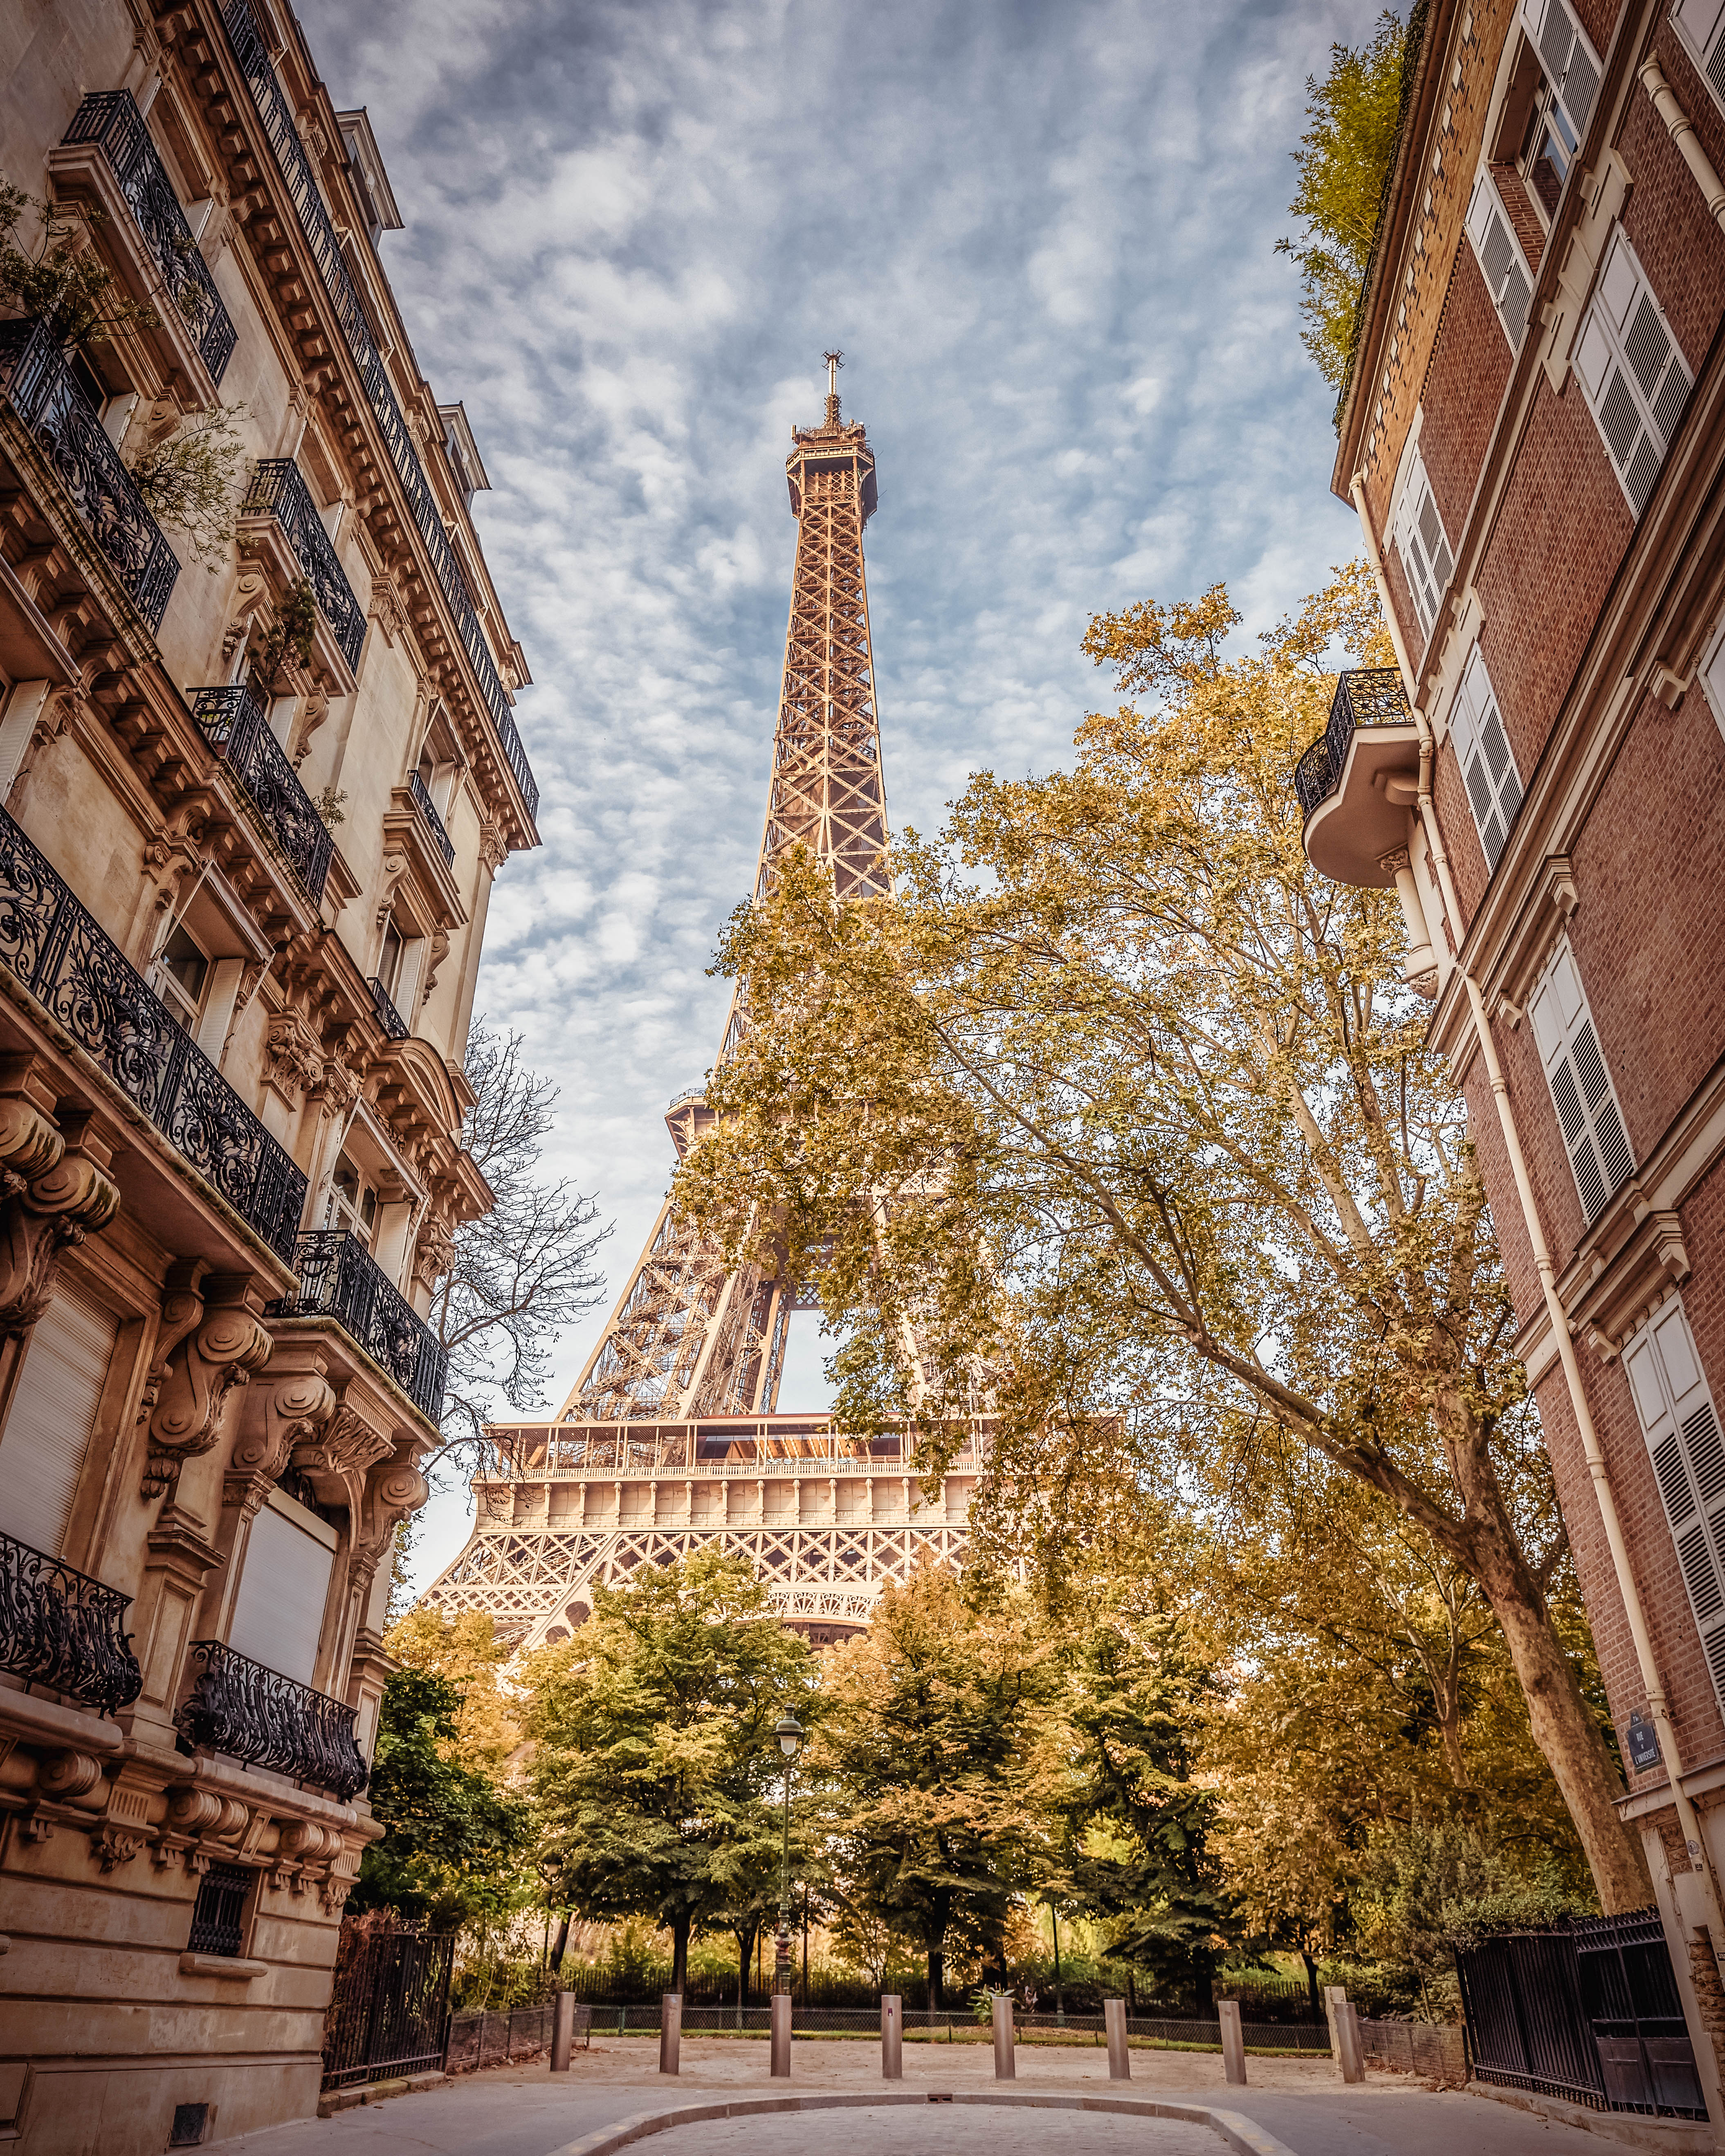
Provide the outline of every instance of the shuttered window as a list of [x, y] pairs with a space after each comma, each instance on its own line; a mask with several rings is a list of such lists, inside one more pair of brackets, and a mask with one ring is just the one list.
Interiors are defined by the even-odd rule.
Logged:
[[1722, 106], [1725, 106], [1725, 8], [1721, 0], [1681, 0], [1671, 10], [1671, 17], [1697, 68]]
[[51, 1557], [61, 1555], [77, 1486], [117, 1337], [116, 1319], [63, 1278], [29, 1339], [0, 1444], [0, 1529]]
[[1416, 450], [1412, 458], [1396, 520], [1396, 543], [1412, 593], [1423, 634], [1429, 638], [1453, 569], [1453, 558], [1421, 457]]
[[1567, 938], [1562, 938], [1528, 1005], [1535, 1034], [1587, 1220], [1591, 1224], [1631, 1173], [1634, 1163], [1623, 1121]]
[[1725, 1443], [1717, 1409], [1702, 1369], [1681, 1302], [1675, 1297], [1667, 1301], [1626, 1348], [1624, 1358], [1677, 1558], [1717, 1694], [1725, 1707]]
[[1518, 348], [1525, 331], [1533, 280], [1489, 172], [1482, 170], [1476, 179], [1467, 215], [1467, 229], [1483, 275], [1512, 351]]
[[1495, 870], [1523, 794], [1497, 703], [1480, 650], [1476, 644], [1462, 677], [1450, 717], [1450, 731], [1480, 839], [1489, 865]]
[[1543, 69], [1563, 108], [1579, 143], [1584, 136], [1599, 89], [1600, 69], [1599, 58], [1566, 0], [1521, 0], [1522, 25], [1538, 51]]
[[1614, 235], [1575, 348], [1574, 368], [1632, 509], [1638, 517], [1645, 508], [1689, 397], [1692, 380], [1671, 330], [1627, 238], [1619, 227]]
[[277, 1490], [254, 1519], [246, 1548], [244, 1569], [228, 1639], [234, 1650], [297, 1682], [309, 1686], [312, 1681], [330, 1585], [336, 1537], [334, 1531], [307, 1508]]

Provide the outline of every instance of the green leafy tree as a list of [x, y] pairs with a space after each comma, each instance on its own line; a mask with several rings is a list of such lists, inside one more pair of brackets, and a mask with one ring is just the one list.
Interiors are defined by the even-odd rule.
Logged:
[[131, 300], [91, 244], [93, 231], [104, 221], [105, 213], [91, 206], [49, 203], [0, 177], [0, 305], [45, 323], [64, 346], [102, 343], [127, 326], [155, 326], [160, 320], [154, 310]]
[[666, 1568], [648, 1568], [624, 1589], [597, 1590], [593, 1616], [569, 1640], [532, 1657], [523, 1726], [533, 1748], [529, 1773], [543, 1848], [560, 1857], [559, 1894], [583, 1917], [607, 1920], [644, 1916], [673, 1935], [673, 1989], [685, 1988], [690, 1937], [754, 1900], [769, 1849], [776, 1877], [778, 1814], [773, 1802], [781, 1758], [772, 1727], [788, 1707], [808, 1722], [813, 1711], [813, 1672], [807, 1644], [780, 1625], [748, 1563], [706, 1551]]

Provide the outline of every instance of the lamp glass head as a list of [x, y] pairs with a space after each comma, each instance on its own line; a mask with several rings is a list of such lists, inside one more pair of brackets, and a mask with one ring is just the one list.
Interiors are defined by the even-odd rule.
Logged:
[[788, 1760], [794, 1758], [800, 1748], [805, 1734], [803, 1727], [788, 1710], [775, 1726], [774, 1732], [783, 1755]]

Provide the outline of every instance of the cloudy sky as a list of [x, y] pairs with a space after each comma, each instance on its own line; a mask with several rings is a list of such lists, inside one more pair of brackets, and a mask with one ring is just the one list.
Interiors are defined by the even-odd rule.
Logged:
[[[407, 225], [382, 245], [424, 372], [442, 399], [464, 398], [494, 486], [476, 512], [499, 589], [536, 678], [518, 712], [542, 791], [542, 848], [509, 862], [493, 896], [478, 1007], [525, 1034], [531, 1060], [562, 1087], [555, 1164], [593, 1192], [616, 1229], [608, 1254], [614, 1290], [629, 1270], [670, 1175], [662, 1106], [711, 1062], [727, 990], [706, 973], [719, 923], [748, 887], [762, 819], [794, 537], [783, 475], [791, 425], [819, 421], [824, 346], [843, 347], [845, 416], [865, 421], [878, 461], [880, 508], [868, 532], [871, 616], [891, 820], [929, 829], [973, 768], [1019, 772], [1063, 759], [1082, 712], [1108, 691], [1076, 648], [1091, 612], [1229, 583], [1252, 627], [1262, 626], [1352, 550], [1353, 520], [1328, 495], [1331, 397], [1298, 343], [1294, 269], [1278, 256], [1308, 74], [1370, 27], [1370, 0], [300, 0], [303, 24], [337, 106], [367, 105]], [[420, 1542], [420, 1578], [429, 1578], [465, 1538], [462, 1497], [435, 1499]], [[818, 1339], [793, 1340], [785, 1406], [823, 1399]], [[572, 1380], [603, 1315], [598, 1311], [559, 1353], [552, 1405]]]

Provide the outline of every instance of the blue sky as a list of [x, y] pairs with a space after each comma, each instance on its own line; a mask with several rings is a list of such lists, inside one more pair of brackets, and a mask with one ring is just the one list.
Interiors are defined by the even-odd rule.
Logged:
[[[1042, 768], [1066, 757], [1076, 723], [1110, 688], [1077, 650], [1090, 613], [1227, 583], [1255, 629], [1354, 550], [1353, 518], [1329, 496], [1332, 397], [1298, 343], [1295, 269], [1279, 256], [1308, 75], [1370, 28], [1371, 5], [1060, 0], [1034, 5], [911, 0], [639, 0], [577, 6], [562, 0], [302, 0], [300, 18], [337, 106], [367, 105], [408, 228], [382, 244], [423, 369], [442, 401], [463, 398], [493, 484], [475, 513], [506, 608], [536, 678], [518, 712], [542, 790], [542, 848], [507, 864], [493, 897], [477, 1008], [517, 1028], [562, 1091], [553, 1157], [617, 1224], [607, 1253], [614, 1289], [632, 1263], [670, 1173], [663, 1106], [711, 1065], [727, 988], [706, 974], [718, 926], [748, 886], [762, 819], [794, 537], [782, 471], [791, 426], [820, 418], [824, 346], [843, 347], [845, 415], [868, 424], [881, 502], [868, 532], [870, 606], [891, 819], [931, 830], [971, 770]], [[460, 1547], [466, 1517], [459, 1492], [434, 1500], [419, 1544], [422, 1581]], [[796, 1340], [783, 1404], [820, 1399], [819, 1341]], [[560, 1352], [552, 1404], [573, 1380], [603, 1311]]]

